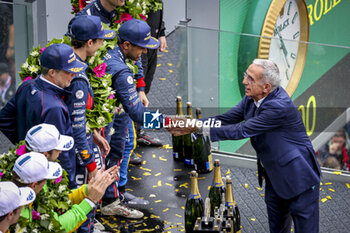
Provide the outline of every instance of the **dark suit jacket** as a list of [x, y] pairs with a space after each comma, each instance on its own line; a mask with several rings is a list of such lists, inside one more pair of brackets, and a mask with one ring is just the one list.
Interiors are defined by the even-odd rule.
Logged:
[[245, 96], [239, 104], [224, 114], [214, 117], [216, 120], [220, 120], [223, 125], [219, 128], [210, 128], [210, 136], [212, 141], [225, 140], [234, 140], [246, 138], [251, 138], [251, 142], [271, 182], [274, 189], [279, 196], [285, 199], [289, 199], [298, 195], [320, 182], [320, 169], [311, 143], [306, 133], [302, 120], [301, 115], [285, 91], [282, 87], [278, 87], [265, 98], [257, 110], [252, 98]]

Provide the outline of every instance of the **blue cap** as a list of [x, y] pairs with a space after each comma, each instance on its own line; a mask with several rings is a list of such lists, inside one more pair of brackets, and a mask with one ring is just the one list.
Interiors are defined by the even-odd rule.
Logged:
[[127, 41], [128, 41], [133, 44], [144, 48], [152, 49], [156, 49], [159, 47], [160, 43], [156, 38], [152, 37], [151, 36], [151, 30], [149, 25], [143, 21], [141, 20], [136, 19], [132, 19], [122, 24], [119, 30], [119, 34], [118, 35], [122, 40]]
[[76, 16], [72, 24], [71, 29], [71, 33], [72, 37], [78, 40], [85, 41], [89, 40], [90, 39], [113, 39], [115, 36], [115, 31], [111, 30], [104, 29], [100, 18], [96, 16], [95, 16], [86, 15]]
[[53, 44], [46, 48], [42, 53], [40, 57], [40, 61], [41, 65], [47, 68], [52, 69], [64, 70], [65, 71], [76, 74], [86, 69], [87, 65], [77, 59], [75, 54], [72, 48], [69, 46], [65, 44]]

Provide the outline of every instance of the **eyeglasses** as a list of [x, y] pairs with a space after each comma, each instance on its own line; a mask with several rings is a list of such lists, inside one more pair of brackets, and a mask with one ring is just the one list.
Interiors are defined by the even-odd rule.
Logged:
[[245, 72], [244, 71], [244, 76], [243, 74], [244, 78], [247, 78], [247, 81], [250, 82], [254, 81], [254, 79], [249, 75]]

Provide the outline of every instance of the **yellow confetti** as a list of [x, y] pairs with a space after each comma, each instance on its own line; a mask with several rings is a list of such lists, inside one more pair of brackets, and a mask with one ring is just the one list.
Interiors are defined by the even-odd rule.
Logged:
[[162, 174], [160, 173], [158, 173], [153, 176], [158, 176]]
[[178, 214], [176, 214], [174, 215], [180, 218], [182, 218], [182, 216]]
[[329, 183], [325, 183], [325, 185], [332, 185], [332, 182], [327, 182]]
[[169, 70], [169, 73], [173, 73], [173, 70]]
[[178, 84], [180, 83], [176, 83], [176, 86], [180, 85]]
[[164, 50], [163, 52], [168, 53], [168, 50]]
[[258, 187], [255, 188], [258, 190], [262, 190], [262, 188]]
[[167, 149], [172, 149], [173, 147], [168, 144], [162, 146], [164, 147], [162, 148]]
[[186, 208], [183, 206], [180, 207], [184, 210]]
[[154, 201], [154, 203], [158, 203], [163, 201], [161, 200], [158, 200]]
[[333, 199], [331, 197], [331, 196], [330, 197], [329, 195], [325, 197], [329, 200]]
[[143, 160], [142, 163], [142, 165], [145, 165], [146, 164], [146, 160]]
[[163, 212], [165, 212], [169, 210], [169, 208], [167, 208], [162, 211]]
[[154, 188], [159, 187], [156, 185], [151, 186]]
[[323, 203], [327, 201], [329, 199], [325, 198], [322, 198], [321, 200]]
[[154, 154], [151, 155], [153, 156], [151, 157], [156, 158], [156, 155]]
[[245, 188], [248, 188], [248, 184], [246, 182], [244, 185]]
[[157, 57], [162, 57], [162, 55], [158, 54]]
[[161, 65], [162, 64], [157, 64], [157, 67], [160, 67]]
[[161, 218], [159, 216], [152, 214], [151, 213], [150, 218]]
[[127, 191], [132, 192], [133, 190], [129, 188], [126, 188], [125, 191]]
[[224, 174], [228, 175], [232, 174], [231, 173], [230, 169], [228, 169], [228, 171]]
[[149, 171], [149, 172], [153, 170], [146, 168], [145, 168], [141, 166], [140, 169], [147, 171]]
[[178, 192], [179, 190], [180, 189], [175, 189], [175, 192]]
[[348, 183], [346, 183], [347, 188], [349, 188], [350, 190], [350, 184]]
[[159, 80], [164, 81], [167, 79], [165, 78], [159, 78]]
[[171, 63], [166, 63], [170, 66], [173, 66], [173, 64]]
[[260, 195], [263, 197], [266, 195], [262, 194]]
[[256, 221], [256, 219], [255, 218], [251, 218], [251, 221]]
[[208, 190], [210, 190], [211, 186], [208, 186]]
[[342, 174], [342, 172], [340, 171], [333, 171], [333, 174], [338, 175]]
[[152, 174], [148, 172], [144, 172], [143, 174], [144, 176], [148, 176], [152, 175]]
[[162, 186], [162, 181], [160, 179], [157, 183], [157, 184], [159, 187]]
[[167, 161], [168, 160], [162, 157], [159, 157], [159, 160], [163, 161]]
[[182, 171], [182, 169], [174, 169], [175, 173], [177, 171]]
[[180, 185], [179, 187], [184, 187], [188, 188], [188, 183], [187, 182], [185, 183]]
[[132, 176], [130, 177], [134, 180], [141, 180], [143, 178], [139, 178]]
[[164, 183], [168, 186], [173, 186], [173, 185], [169, 183]]
[[329, 187], [329, 191], [334, 192], [335, 192], [335, 190], [330, 188]]
[[323, 182], [320, 182], [321, 187], [323, 184]]

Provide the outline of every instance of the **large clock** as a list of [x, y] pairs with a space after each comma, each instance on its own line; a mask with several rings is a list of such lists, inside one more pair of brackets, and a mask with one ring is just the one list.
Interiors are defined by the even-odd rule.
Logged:
[[274, 61], [279, 66], [281, 81], [280, 85], [285, 88], [288, 94], [292, 96], [299, 83], [304, 67], [306, 59], [309, 36], [309, 23], [306, 4], [304, 0], [272, 0], [265, 17], [261, 32], [261, 37], [259, 41], [257, 57]]

